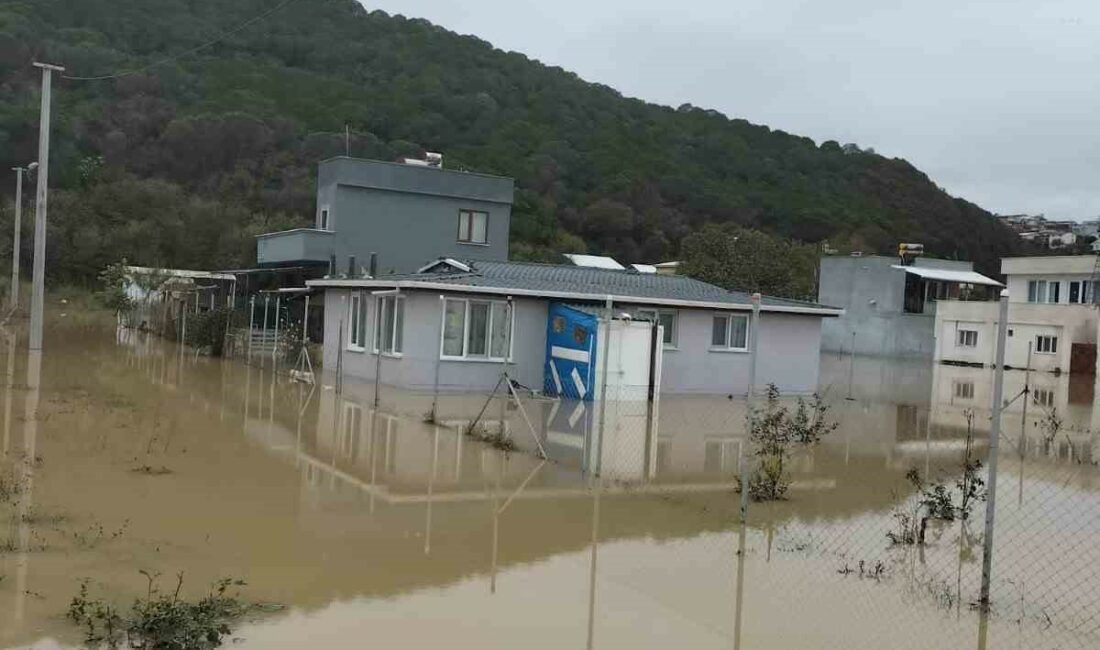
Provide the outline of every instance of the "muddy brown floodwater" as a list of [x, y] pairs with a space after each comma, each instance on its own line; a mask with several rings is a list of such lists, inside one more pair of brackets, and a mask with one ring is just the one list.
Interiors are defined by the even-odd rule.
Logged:
[[[140, 333], [69, 323], [54, 316], [37, 382], [23, 335], [0, 340], [4, 386], [0, 552], [0, 647], [78, 647], [83, 639], [63, 615], [83, 579], [97, 594], [125, 606], [146, 590], [145, 570], [171, 587], [182, 571], [185, 594], [198, 595], [222, 576], [245, 580], [244, 599], [285, 604], [285, 610], [250, 619], [234, 630], [234, 646], [249, 648], [455, 647], [460, 648], [1100, 648], [1100, 511], [1093, 380], [1033, 376], [1033, 391], [1007, 409], [999, 479], [992, 615], [983, 621], [973, 609], [981, 568], [982, 503], [967, 522], [932, 524], [925, 547], [891, 545], [886, 536], [914, 496], [904, 474], [913, 467], [953, 485], [967, 444], [967, 412], [972, 412], [974, 459], [983, 458], [988, 444], [989, 371], [823, 356], [822, 386], [840, 426], [821, 446], [794, 454], [788, 501], [750, 505], [748, 527], [739, 526], [735, 478], [744, 440], [745, 406], [736, 400], [666, 396], [656, 422], [627, 408], [615, 410], [599, 453], [584, 434], [593, 421], [590, 411], [529, 398], [525, 406], [536, 430], [533, 436], [515, 408], [491, 406], [486, 412], [504, 420], [522, 449], [507, 454], [456, 432], [485, 403], [482, 396], [443, 396], [433, 424], [424, 422], [433, 397], [383, 390], [376, 410], [371, 387], [350, 383], [337, 395], [330, 378], [313, 390], [259, 365], [204, 358]], [[537, 437], [551, 458], [546, 462], [529, 452]], [[1052, 409], [1062, 421], [1052, 436], [1044, 426]], [[1006, 396], [1020, 392], [1021, 375], [1010, 375]], [[597, 483], [587, 470], [598, 465], [604, 478]]]

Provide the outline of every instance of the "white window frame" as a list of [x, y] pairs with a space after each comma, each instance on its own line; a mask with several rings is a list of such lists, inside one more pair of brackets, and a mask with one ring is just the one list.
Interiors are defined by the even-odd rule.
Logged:
[[1050, 407], [1054, 406], [1054, 390], [1046, 388], [1031, 388], [1032, 404], [1042, 407]]
[[[487, 246], [489, 245], [489, 212], [481, 210], [465, 209], [459, 209], [457, 242], [461, 244]], [[484, 239], [480, 240], [474, 239], [474, 215], [482, 215], [484, 218]]]
[[966, 400], [973, 400], [975, 395], [975, 386], [973, 381], [954, 380], [953, 385], [953, 399]]
[[[515, 303], [509, 310], [508, 301], [471, 298], [445, 297], [441, 302], [441, 325], [439, 347], [439, 359], [447, 361], [494, 362], [496, 363], [509, 362], [513, 360], [515, 333]], [[471, 356], [468, 352], [471, 303], [489, 304], [489, 316], [487, 327], [486, 355]], [[447, 302], [464, 303], [463, 313], [462, 350], [462, 355], [449, 355], [444, 353], [447, 306]], [[505, 314], [510, 321], [509, 326], [507, 348], [507, 358], [497, 357], [492, 356], [493, 309], [495, 305], [503, 306]]]
[[[1058, 355], [1058, 336], [1053, 334], [1036, 334], [1034, 353], [1039, 354]], [[1045, 341], [1048, 345], [1043, 345]]]
[[725, 437], [706, 437], [704, 441], [704, 456], [701, 470], [706, 472], [708, 457], [711, 449], [717, 449], [717, 467], [714, 473], [728, 473], [736, 470], [742, 446], [744, 442], [741, 438]]
[[[1070, 281], [1067, 293], [1067, 299], [1070, 304], [1093, 304], [1094, 283], [1090, 280], [1082, 280], [1078, 281]], [[1073, 288], [1075, 284], [1078, 288], [1078, 293], [1076, 302], [1073, 298]]]
[[319, 210], [318, 217], [318, 230], [331, 231], [331, 211], [329, 205], [322, 205]]
[[340, 447], [343, 457], [354, 460], [358, 454], [359, 445], [363, 419], [363, 410], [361, 406], [353, 402], [345, 401], [343, 413], [344, 418], [340, 443]]
[[[707, 334], [710, 338], [709, 345], [709, 350], [713, 352], [748, 352], [751, 344], [751, 338], [754, 334], [750, 314], [727, 313], [712, 313], [710, 332]], [[741, 318], [745, 319], [746, 325], [746, 330], [745, 343], [744, 347], [735, 347], [731, 346], [732, 324], [734, 318]], [[725, 346], [716, 346], [713, 341], [713, 324], [715, 318], [722, 318], [726, 320], [725, 335]]]
[[[399, 358], [403, 356], [403, 347], [404, 341], [403, 332], [398, 331], [404, 327], [404, 317], [405, 295], [377, 295], [374, 302], [375, 314], [373, 320], [375, 329], [372, 333], [372, 353], [385, 356]], [[391, 331], [390, 350], [380, 350], [379, 343], [382, 331], [383, 300], [394, 299], [394, 308], [392, 312], [393, 324]], [[402, 313], [401, 328], [397, 325], [398, 304]], [[402, 349], [396, 349], [396, 343], [400, 335]]]
[[[348, 305], [346, 350], [357, 352], [365, 352], [368, 333], [369, 311], [366, 307], [367, 293], [359, 291], [351, 291], [349, 298]], [[357, 323], [359, 327], [360, 340], [356, 340]]]
[[[976, 348], [978, 340], [978, 331], [971, 329], [963, 329], [961, 328], [956, 330], [956, 347], [967, 348]], [[968, 342], [966, 341], [972, 337], [973, 342]]]
[[1034, 279], [1028, 281], [1028, 302], [1038, 304], [1059, 304], [1061, 295], [1061, 281], [1055, 280], [1044, 280]]
[[678, 350], [679, 312], [675, 310], [644, 308], [636, 310], [637, 317], [647, 319], [660, 324], [660, 318], [663, 316], [671, 316], [673, 324], [671, 330], [671, 335], [666, 328], [665, 335], [671, 339], [663, 342], [663, 348], [667, 350]]

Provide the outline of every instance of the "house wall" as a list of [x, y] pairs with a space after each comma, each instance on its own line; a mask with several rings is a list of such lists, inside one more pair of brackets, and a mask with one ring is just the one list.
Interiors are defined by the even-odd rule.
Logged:
[[[898, 258], [881, 256], [829, 256], [821, 258], [818, 303], [843, 308], [846, 312], [838, 318], [825, 320], [822, 324], [822, 350], [874, 356], [928, 358], [933, 355], [935, 348], [935, 318], [931, 304], [927, 314], [904, 313], [906, 271], [893, 267], [899, 264]], [[972, 271], [972, 262], [918, 257], [913, 263], [916, 267]]]
[[1068, 256], [1049, 256], [1002, 258], [1001, 273], [1007, 275], [1031, 275], [1050, 274], [1087, 275], [1091, 273], [1095, 264], [1095, 257], [1090, 255], [1072, 255]]
[[[403, 348], [401, 357], [383, 355], [381, 361], [381, 383], [417, 390], [434, 390], [437, 364], [440, 391], [472, 390], [489, 392], [496, 384], [504, 367], [501, 362], [439, 360], [442, 324], [440, 294], [424, 292], [405, 293]], [[547, 303], [541, 300], [518, 298], [514, 300], [515, 322], [512, 362], [507, 367], [513, 380], [536, 389], [542, 388], [547, 319]], [[350, 290], [328, 289], [325, 293], [325, 331], [324, 360], [326, 368], [335, 368], [338, 347], [331, 342], [339, 340], [339, 325], [342, 320], [346, 327]], [[346, 349], [347, 335], [345, 331], [343, 346], [343, 365], [345, 376], [371, 381], [375, 378], [376, 355], [370, 351], [360, 352]], [[374, 300], [368, 300], [367, 348], [373, 347], [376, 306]], [[473, 297], [461, 294], [447, 294], [454, 298]]]
[[[407, 292], [405, 308], [404, 353], [400, 358], [383, 356], [381, 360], [381, 382], [416, 390], [432, 390], [437, 362], [439, 366], [439, 386], [442, 391], [489, 391], [495, 386], [503, 365], [498, 362], [466, 361], [438, 361], [442, 324], [439, 294], [426, 292]], [[744, 394], [747, 389], [750, 355], [743, 352], [713, 351], [710, 346], [713, 310], [678, 310], [678, 347], [663, 354], [662, 393]], [[773, 382], [784, 393], [810, 393], [817, 389], [821, 333], [821, 317], [762, 313], [757, 380], [759, 387]], [[514, 301], [516, 320], [513, 343], [513, 360], [508, 369], [514, 380], [539, 391], [543, 386], [548, 300], [519, 298]], [[344, 376], [373, 382], [377, 359], [373, 353], [346, 350], [349, 289], [327, 289], [325, 293], [325, 329], [324, 362], [326, 369], [336, 368], [338, 347], [343, 347]], [[368, 342], [373, 342], [375, 304], [368, 301]], [[342, 322], [344, 342], [336, 346]], [[452, 297], [478, 297], [455, 293]]]
[[[1036, 370], [1069, 372], [1072, 343], [1096, 343], [1098, 319], [1096, 309], [1087, 305], [1069, 305], [1010, 303], [1008, 325], [1011, 336], [1007, 336], [1005, 364], [1015, 368], [1025, 368], [1028, 364], [1028, 343], [1034, 344], [1037, 335], [1051, 335], [1059, 337], [1057, 354], [1032, 353], [1031, 368]], [[936, 361], [951, 361], [994, 365], [999, 303], [982, 303], [955, 301], [940, 301], [936, 317]], [[956, 335], [957, 329], [970, 329], [978, 332], [977, 345], [972, 348], [958, 346]]]
[[[321, 209], [329, 209], [329, 228], [337, 235], [332, 239], [338, 269], [346, 269], [349, 255], [356, 255], [358, 266], [367, 267], [371, 251], [377, 253], [380, 273], [411, 273], [433, 259], [444, 256], [466, 259], [506, 260], [514, 185], [511, 179], [439, 169], [346, 158], [336, 158], [321, 163], [318, 176], [316, 227], [320, 227]], [[457, 242], [459, 209], [483, 211], [488, 214], [488, 244], [466, 244]]]
[[[678, 310], [677, 317], [679, 330], [676, 349], [666, 349], [663, 356], [662, 393], [679, 394], [744, 394], [747, 390], [751, 356], [748, 352], [711, 350], [712, 319], [718, 312], [703, 310]], [[811, 393], [817, 388], [822, 322], [821, 318], [763, 312], [761, 316], [757, 381], [758, 388], [773, 382], [783, 393]]]

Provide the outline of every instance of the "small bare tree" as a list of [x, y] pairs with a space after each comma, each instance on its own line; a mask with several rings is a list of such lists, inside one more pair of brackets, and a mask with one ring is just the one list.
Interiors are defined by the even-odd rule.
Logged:
[[758, 467], [749, 479], [749, 494], [756, 502], [785, 499], [790, 483], [784, 463], [795, 446], [807, 447], [817, 444], [823, 437], [837, 428], [838, 424], [826, 418], [830, 408], [818, 394], [814, 394], [809, 401], [799, 397], [793, 414], [780, 403], [780, 392], [774, 384], [768, 384], [765, 404], [762, 408], [750, 410], [749, 427], [749, 438], [755, 447], [755, 454], [759, 459]]

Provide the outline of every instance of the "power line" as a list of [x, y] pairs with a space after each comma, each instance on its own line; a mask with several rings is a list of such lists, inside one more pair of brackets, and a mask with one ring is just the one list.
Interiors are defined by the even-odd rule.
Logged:
[[297, 0], [284, 0], [270, 9], [241, 23], [235, 27], [222, 33], [216, 38], [212, 40], [178, 54], [160, 60], [139, 68], [98, 76], [80, 76], [60, 75], [64, 80], [94, 81], [118, 79], [143, 73], [153, 68], [182, 59], [219, 43], [228, 37], [240, 32], [253, 24], [269, 17]]

